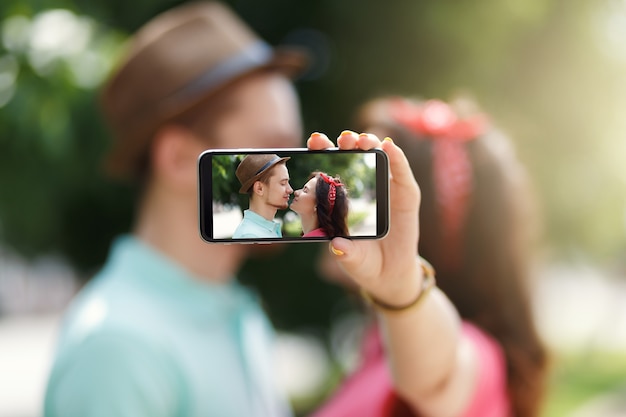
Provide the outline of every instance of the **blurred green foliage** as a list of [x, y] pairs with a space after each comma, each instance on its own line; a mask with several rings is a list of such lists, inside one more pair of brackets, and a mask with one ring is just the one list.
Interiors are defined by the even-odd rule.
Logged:
[[[350, 197], [359, 197], [365, 189], [373, 189], [375, 182], [375, 167], [368, 167], [363, 161], [363, 154], [351, 153], [336, 153], [327, 158], [325, 154], [317, 154], [295, 155], [291, 153], [278, 153], [278, 157], [288, 156], [292, 158], [286, 162], [290, 178], [290, 184], [294, 190], [302, 188], [312, 172], [319, 171], [326, 173], [332, 176], [339, 176], [350, 192]], [[237, 167], [246, 155], [213, 155], [212, 160], [212, 183], [214, 200], [225, 205], [238, 205], [243, 209], [247, 208], [247, 199], [245, 195], [242, 202], [238, 197], [238, 191], [241, 185], [235, 174]]]
[[[297, 85], [301, 96], [306, 132], [321, 131], [332, 137], [350, 126], [355, 106], [374, 95], [392, 93], [447, 98], [459, 93], [470, 93], [492, 117], [493, 121], [513, 138], [529, 170], [542, 205], [547, 243], [562, 256], [578, 251], [608, 262], [623, 253], [626, 245], [624, 226], [626, 169], [623, 165], [626, 97], [626, 36], [619, 23], [626, 21], [624, 2], [551, 0], [396, 1], [352, 0], [333, 1], [235, 0], [229, 2], [259, 34], [273, 44], [294, 43], [307, 46], [316, 56], [315, 64]], [[180, 0], [90, 0], [5, 0], [0, 3], [0, 242], [30, 257], [52, 252], [63, 255], [87, 277], [102, 263], [113, 235], [129, 229], [132, 213], [132, 190], [107, 180], [99, 170], [110, 139], [98, 113], [97, 91], [120, 51], [125, 38], [150, 17], [177, 4]], [[297, 280], [317, 277], [309, 244], [296, 246], [283, 271], [270, 270], [285, 282], [296, 268], [308, 271]], [[322, 283], [318, 286], [323, 308], [337, 298]], [[274, 291], [276, 286], [261, 284], [263, 293]], [[287, 322], [291, 325], [308, 322], [303, 318]]]
[[626, 357], [623, 353], [595, 351], [590, 350], [576, 354], [561, 354], [553, 365], [553, 370], [547, 396], [547, 400], [542, 415], [547, 417], [572, 415], [578, 409], [600, 395], [611, 394], [617, 396], [621, 396], [625, 389], [624, 370], [626, 370]]
[[108, 136], [100, 121], [94, 93], [112, 63], [113, 56], [124, 37], [115, 28], [104, 26], [91, 17], [54, 7], [77, 7], [71, 2], [40, 2], [36, 5], [29, 2], [11, 1], [0, 4], [2, 44], [0, 51], [0, 155], [0, 240], [28, 256], [51, 252], [67, 256], [80, 270], [89, 271], [101, 262], [115, 231], [128, 228], [131, 210], [130, 193], [123, 187], [109, 182], [100, 175], [101, 158], [108, 144]]
[[241, 206], [240, 201], [240, 195], [238, 191], [241, 185], [235, 175], [236, 170], [243, 157], [236, 155], [214, 155], [211, 160], [212, 166], [212, 179], [211, 183], [213, 200], [227, 206], [239, 206], [245, 208], [247, 206]]

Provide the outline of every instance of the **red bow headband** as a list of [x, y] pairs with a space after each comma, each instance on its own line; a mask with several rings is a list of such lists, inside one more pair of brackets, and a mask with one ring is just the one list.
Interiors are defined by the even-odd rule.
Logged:
[[464, 143], [472, 140], [484, 134], [488, 126], [487, 118], [483, 113], [461, 119], [448, 103], [438, 100], [429, 100], [421, 105], [404, 99], [395, 99], [390, 102], [390, 115], [398, 123], [416, 135], [433, 141], [433, 181], [442, 224], [444, 244], [450, 256], [449, 258], [453, 266], [458, 266], [462, 252], [462, 237], [470, 199], [473, 189], [473, 177], [471, 163]]
[[329, 189], [327, 197], [330, 205], [331, 214], [335, 204], [336, 196], [336, 187], [345, 185], [334, 178], [329, 176], [324, 173], [320, 172], [320, 178], [329, 185]]
[[421, 105], [404, 99], [393, 99], [390, 104], [391, 114], [396, 121], [420, 136], [427, 136], [436, 139], [444, 139], [463, 142], [476, 138], [485, 132], [488, 124], [486, 116], [482, 114], [478, 114], [467, 118], [460, 119], [452, 108], [445, 102], [438, 100], [429, 100]]

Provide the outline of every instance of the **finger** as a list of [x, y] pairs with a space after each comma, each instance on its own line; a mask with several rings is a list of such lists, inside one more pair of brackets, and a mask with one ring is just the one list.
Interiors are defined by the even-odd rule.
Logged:
[[348, 130], [344, 130], [338, 138], [337, 143], [340, 149], [347, 150], [356, 148], [356, 143], [359, 135], [355, 132]]
[[353, 242], [347, 239], [343, 238], [333, 238], [329, 245], [329, 249], [332, 254], [337, 257], [348, 258], [353, 256]]
[[418, 189], [416, 181], [407, 159], [403, 151], [395, 144], [391, 138], [387, 137], [383, 141], [381, 146], [388, 156], [389, 160], [390, 168], [392, 175], [392, 184], [394, 183], [401, 187], [406, 187], [410, 189]]
[[311, 134], [307, 141], [307, 145], [308, 149], [315, 150], [330, 148], [335, 146], [326, 135], [321, 133], [316, 132]]
[[385, 138], [381, 146], [388, 156], [391, 173], [392, 175], [390, 183], [390, 205], [391, 209], [389, 237], [393, 236], [394, 243], [402, 246], [402, 243], [413, 244], [417, 244], [419, 222], [418, 215], [421, 196], [418, 185], [414, 177], [407, 159], [402, 150], [397, 146], [393, 142], [390, 138]]
[[377, 136], [373, 134], [367, 133], [361, 133], [358, 137], [357, 143], [357, 147], [364, 150], [367, 150], [375, 148], [380, 147], [381, 143]]
[[367, 280], [367, 278], [376, 275], [376, 268], [372, 268], [372, 263], [378, 261], [373, 254], [377, 252], [371, 246], [372, 241], [363, 241], [357, 242], [349, 239], [341, 238], [334, 238], [329, 245], [329, 249], [334, 258], [337, 259], [343, 270], [350, 276], [360, 281]]

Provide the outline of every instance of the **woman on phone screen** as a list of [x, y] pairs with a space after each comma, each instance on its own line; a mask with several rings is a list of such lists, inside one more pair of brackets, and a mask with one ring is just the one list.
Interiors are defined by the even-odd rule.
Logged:
[[303, 230], [303, 237], [324, 237], [349, 236], [347, 221], [348, 213], [348, 200], [346, 188], [338, 177], [332, 177], [322, 172], [312, 172], [305, 185], [301, 189], [294, 191], [294, 199], [289, 207], [300, 216]]

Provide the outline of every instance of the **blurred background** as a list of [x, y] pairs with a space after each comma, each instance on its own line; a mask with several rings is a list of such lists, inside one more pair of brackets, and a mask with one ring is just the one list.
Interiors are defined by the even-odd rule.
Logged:
[[[457, 94], [470, 94], [490, 114], [495, 124], [510, 135], [530, 173], [541, 208], [542, 236], [536, 247], [534, 305], [542, 334], [551, 349], [554, 363], [544, 416], [626, 416], [626, 162], [626, 0], [471, 0], [466, 2], [413, 0], [378, 1], [370, 0], [241, 0], [228, 2], [259, 34], [273, 44], [305, 45], [315, 56], [315, 63], [299, 82], [306, 132], [323, 131], [333, 138], [350, 125], [354, 108], [365, 99], [381, 93], [403, 93], [418, 97], [448, 99]], [[181, 1], [159, 0], [1, 0], [0, 11], [0, 416], [29, 417], [39, 415], [61, 313], [71, 298], [103, 262], [112, 237], [129, 229], [133, 201], [127, 188], [106, 180], [100, 173], [101, 158], [107, 147], [108, 133], [98, 115], [97, 92], [121, 50], [125, 38], [149, 18]], [[299, 415], [306, 415], [354, 363], [354, 347], [362, 321], [356, 301], [320, 278], [315, 259], [324, 246], [301, 244], [261, 253], [246, 264], [240, 279], [261, 291], [272, 319], [280, 332], [281, 376]], [[258, 270], [273, 271], [259, 279]], [[264, 268], [279, 261], [282, 268]]]

